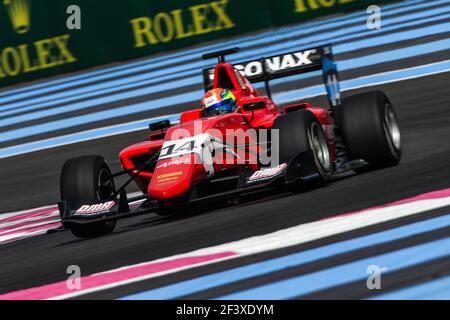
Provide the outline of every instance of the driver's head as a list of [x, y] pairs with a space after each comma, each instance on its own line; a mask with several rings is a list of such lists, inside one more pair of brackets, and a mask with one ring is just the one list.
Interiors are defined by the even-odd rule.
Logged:
[[236, 102], [236, 98], [232, 92], [228, 89], [217, 88], [208, 91], [202, 98], [202, 109], [205, 116], [212, 116], [230, 113], [237, 111], [238, 107]]

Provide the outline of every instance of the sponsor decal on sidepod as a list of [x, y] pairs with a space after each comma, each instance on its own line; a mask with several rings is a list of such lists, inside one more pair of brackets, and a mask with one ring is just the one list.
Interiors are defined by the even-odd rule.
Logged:
[[165, 168], [169, 166], [184, 164], [191, 164], [191, 160], [190, 158], [186, 158], [184, 159], [177, 159], [169, 161], [170, 162], [165, 162], [157, 166], [157, 168]]

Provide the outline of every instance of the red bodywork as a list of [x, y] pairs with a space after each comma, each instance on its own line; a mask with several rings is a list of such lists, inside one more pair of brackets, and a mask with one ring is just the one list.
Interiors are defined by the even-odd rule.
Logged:
[[[222, 137], [226, 136], [226, 129], [271, 129], [275, 119], [281, 115], [301, 109], [306, 109], [312, 112], [321, 123], [328, 140], [330, 153], [334, 163], [335, 159], [335, 150], [333, 130], [334, 124], [329, 111], [323, 108], [312, 107], [309, 103], [303, 103], [286, 106], [280, 111], [271, 99], [266, 96], [261, 96], [248, 80], [242, 75], [229, 63], [222, 62], [215, 66], [213, 88], [228, 88], [233, 92], [237, 99], [240, 111], [236, 113], [207, 118], [202, 118], [201, 110], [188, 111], [181, 114], [180, 123], [167, 129], [165, 133], [152, 133], [147, 141], [133, 145], [123, 150], [120, 154], [120, 159], [125, 170], [131, 170], [130, 175], [138, 171], [132, 169], [143, 163], [160, 150], [168, 137], [173, 137], [175, 130], [184, 129], [192, 136], [197, 134], [194, 124], [198, 125], [201, 121], [202, 132], [210, 132], [212, 128], [221, 133]], [[192, 187], [209, 177], [202, 164], [193, 164], [194, 157], [199, 156], [192, 153], [173, 159], [159, 160], [155, 168], [149, 168], [141, 172], [135, 179], [140, 189], [154, 199], [164, 201], [176, 198], [188, 192]], [[217, 173], [232, 174], [241, 164], [215, 164], [213, 170]], [[252, 111], [245, 111], [245, 105], [257, 103], [265, 103], [265, 108]], [[258, 165], [252, 164], [248, 167], [253, 171], [259, 170]], [[257, 152], [260, 146], [256, 146], [253, 150]]]

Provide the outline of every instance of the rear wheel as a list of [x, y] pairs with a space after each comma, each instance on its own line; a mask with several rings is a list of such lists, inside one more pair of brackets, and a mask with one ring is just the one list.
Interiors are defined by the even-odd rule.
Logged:
[[[113, 200], [113, 196], [115, 192], [115, 187], [110, 168], [105, 161], [103, 157], [97, 156], [86, 156], [69, 160], [64, 164], [60, 179], [61, 200], [67, 202], [71, 209], [76, 209], [82, 205], [99, 203], [109, 200]], [[90, 224], [71, 224], [69, 228], [75, 236], [82, 238], [91, 238], [100, 236], [111, 233], [115, 229], [116, 221], [99, 222]]]
[[[279, 130], [279, 163], [288, 163], [288, 167], [287, 176], [288, 180], [296, 178], [300, 176], [305, 177], [313, 177], [310, 182], [312, 186], [323, 186], [328, 184], [332, 173], [333, 167], [326, 137], [320, 123], [313, 113], [307, 110], [301, 110], [279, 117], [275, 120], [273, 128]], [[297, 183], [294, 189], [297, 189]]]
[[370, 166], [361, 168], [355, 171], [364, 171], [391, 166], [398, 164], [401, 158], [402, 150], [402, 146], [400, 132], [395, 111], [392, 104], [386, 95], [380, 91], [373, 91], [348, 97], [343, 100], [342, 113], [342, 127], [344, 139], [351, 157], [354, 159], [362, 159], [368, 162]]

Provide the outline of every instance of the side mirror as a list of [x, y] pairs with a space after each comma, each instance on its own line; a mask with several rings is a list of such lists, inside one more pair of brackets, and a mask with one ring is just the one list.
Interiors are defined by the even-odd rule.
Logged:
[[164, 130], [165, 129], [171, 126], [170, 120], [164, 120], [162, 121], [161, 121], [149, 124], [149, 127], [150, 131]]
[[245, 104], [243, 106], [244, 111], [252, 111], [266, 108], [266, 106], [265, 101], [259, 101], [257, 102], [256, 102]]

